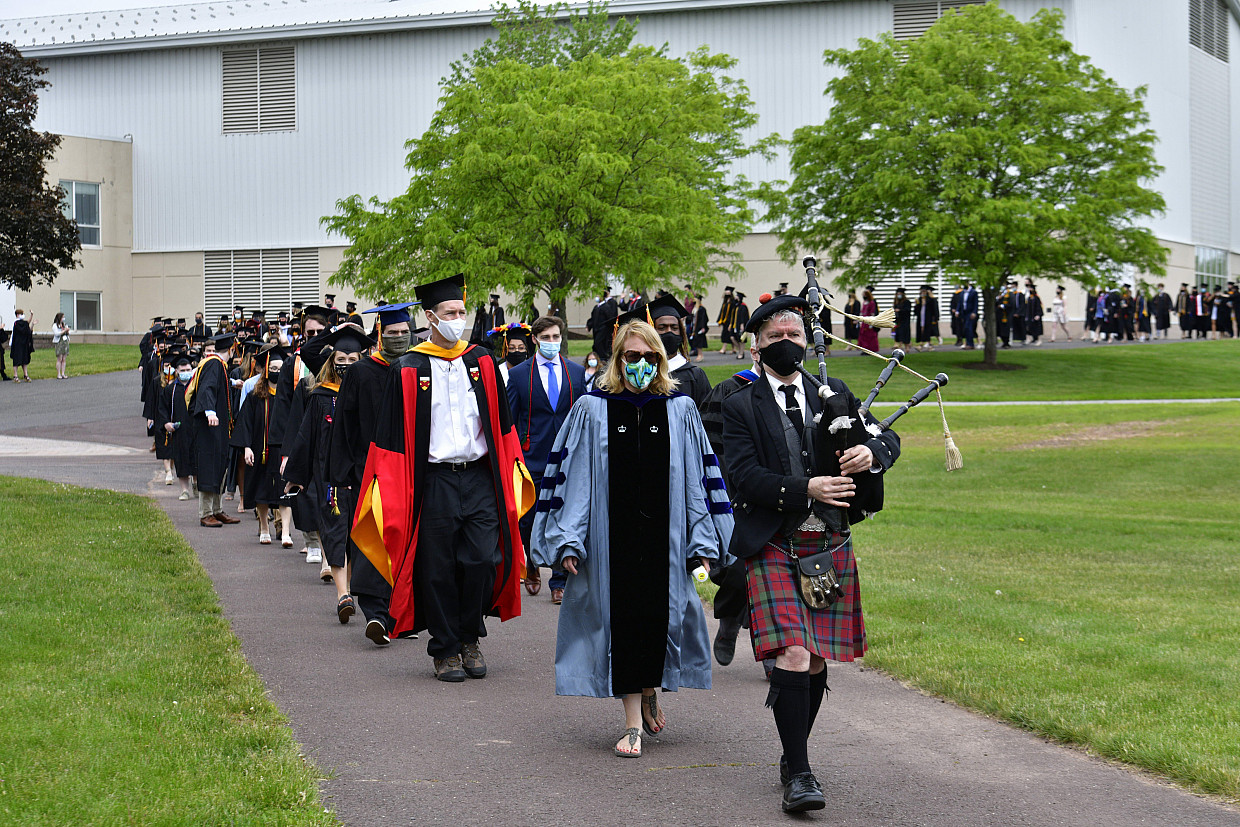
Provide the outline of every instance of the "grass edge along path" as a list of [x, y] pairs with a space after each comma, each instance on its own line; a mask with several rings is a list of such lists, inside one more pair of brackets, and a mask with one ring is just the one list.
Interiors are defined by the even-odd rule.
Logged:
[[320, 804], [316, 769], [302, 758], [285, 719], [242, 654], [207, 575], [188, 544], [154, 503], [139, 496], [0, 476], [0, 536], [5, 537], [5, 561], [0, 577], [10, 598], [0, 612], [0, 780], [0, 822], [31, 825], [108, 824], [211, 825], [334, 825], [338, 823]]
[[1235, 804], [1240, 798], [1240, 620], [1240, 558], [1235, 553], [1234, 491], [1240, 487], [1240, 444], [1218, 440], [1235, 428], [1236, 402], [1200, 405], [1088, 406], [1057, 408], [958, 409], [952, 429], [965, 457], [965, 469], [946, 474], [937, 415], [901, 419], [903, 454], [886, 487], [886, 506], [873, 522], [855, 526], [870, 646], [864, 663], [924, 691], [1037, 734], [1158, 775], [1194, 791]]

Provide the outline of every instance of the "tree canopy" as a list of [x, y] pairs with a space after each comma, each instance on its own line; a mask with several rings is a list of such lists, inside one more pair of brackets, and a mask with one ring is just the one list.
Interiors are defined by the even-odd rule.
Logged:
[[1026, 25], [991, 3], [948, 12], [919, 39], [898, 42], [890, 35], [860, 42], [857, 49], [826, 51], [826, 62], [843, 70], [826, 88], [833, 105], [824, 123], [798, 129], [791, 140], [792, 183], [765, 184], [761, 193], [781, 239], [780, 254], [792, 260], [801, 252], [814, 253], [842, 272], [841, 282], [857, 287], [912, 265], [925, 265], [952, 278], [970, 278], [983, 292], [986, 314], [986, 362], [995, 362], [995, 290], [1014, 276], [1070, 279], [1089, 285], [1113, 279], [1124, 264], [1161, 274], [1166, 253], [1142, 220], [1165, 210], [1163, 198], [1145, 186], [1159, 172], [1144, 104], [1145, 87], [1127, 92], [1077, 53], [1061, 34], [1062, 12], [1042, 9]]
[[38, 90], [49, 84], [39, 77], [47, 70], [35, 61], [25, 58], [12, 44], [0, 43], [0, 148], [0, 281], [21, 290], [29, 290], [33, 284], [52, 284], [61, 268], [70, 269], [76, 266], [75, 255], [81, 248], [76, 224], [63, 213], [61, 202], [63, 190], [46, 182], [46, 164], [54, 155], [61, 136], [35, 130], [33, 126], [38, 107]]
[[753, 219], [746, 180], [731, 175], [733, 161], [766, 150], [766, 142], [746, 143], [741, 133], [757, 123], [745, 85], [727, 75], [735, 60], [700, 49], [681, 60], [668, 57], [663, 50], [632, 44], [635, 24], [608, 21], [605, 5], [594, 5], [562, 21], [562, 5], [542, 9], [525, 2], [518, 10], [504, 8], [494, 22], [499, 36], [456, 63], [443, 83], [440, 106], [424, 135], [408, 142], [409, 189], [388, 202], [356, 195], [337, 201], [337, 212], [322, 222], [352, 243], [334, 279], [371, 298], [408, 296], [413, 285], [463, 271], [474, 294], [499, 286], [526, 306], [540, 293], [560, 307], [570, 297], [586, 298], [616, 279], [639, 289], [690, 282], [703, 285], [740, 267], [727, 246], [743, 238]]

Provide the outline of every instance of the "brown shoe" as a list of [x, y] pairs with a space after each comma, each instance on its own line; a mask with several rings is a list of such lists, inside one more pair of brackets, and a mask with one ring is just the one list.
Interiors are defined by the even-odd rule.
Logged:
[[457, 654], [444, 659], [434, 658], [435, 675], [438, 680], [446, 682], [464, 682], [466, 674], [462, 667], [461, 655]]
[[551, 590], [552, 604], [559, 605], [563, 602], [564, 588], [555, 588]]
[[487, 671], [486, 664], [477, 642], [462, 644], [461, 658], [465, 674], [472, 678], [478, 679], [485, 678]]
[[237, 524], [241, 521], [223, 512], [218, 512], [212, 516], [222, 524]]
[[200, 519], [200, 525], [203, 527], [220, 527], [224, 525], [213, 516], [208, 516]]

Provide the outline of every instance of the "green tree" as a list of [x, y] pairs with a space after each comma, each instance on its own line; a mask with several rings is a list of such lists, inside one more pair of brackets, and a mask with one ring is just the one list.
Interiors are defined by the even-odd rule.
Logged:
[[525, 3], [518, 10], [504, 9], [495, 22], [499, 36], [452, 66], [452, 74], [442, 82], [440, 106], [423, 136], [409, 142], [406, 166], [412, 176], [407, 191], [388, 201], [355, 195], [338, 201], [336, 214], [323, 218], [324, 225], [352, 242], [333, 284], [348, 284], [369, 298], [407, 296], [415, 284], [463, 271], [473, 294], [499, 286], [526, 306], [542, 293], [559, 307], [569, 298], [597, 294], [609, 281], [620, 280], [640, 290], [690, 281], [700, 285], [739, 268], [738, 256], [726, 248], [742, 238], [753, 219], [746, 181], [730, 172], [735, 160], [766, 150], [767, 140], [748, 144], [741, 135], [757, 121], [745, 84], [726, 75], [736, 61], [699, 49], [684, 59], [669, 59], [662, 50], [632, 44], [635, 27], [623, 20], [610, 26], [604, 4], [560, 21], [561, 5], [543, 9]]
[[76, 266], [75, 255], [81, 248], [76, 224], [64, 214], [61, 204], [64, 191], [46, 182], [46, 164], [54, 155], [61, 136], [35, 130], [32, 126], [38, 109], [38, 90], [49, 84], [39, 77], [47, 70], [36, 61], [25, 58], [12, 44], [0, 43], [0, 228], [0, 281], [21, 290], [29, 290], [34, 283], [51, 284], [61, 268], [70, 269]]
[[861, 40], [857, 49], [826, 51], [825, 60], [843, 70], [826, 88], [834, 104], [824, 124], [798, 128], [791, 142], [792, 183], [763, 186], [762, 196], [781, 239], [780, 254], [794, 260], [800, 250], [820, 253], [850, 287], [869, 283], [910, 264], [927, 264], [953, 278], [969, 277], [984, 294], [986, 364], [996, 364], [995, 293], [1012, 276], [1071, 279], [1088, 286], [1113, 278], [1126, 263], [1161, 274], [1166, 253], [1141, 220], [1164, 210], [1163, 197], [1143, 185], [1161, 170], [1154, 160], [1155, 134], [1147, 128], [1143, 86], [1130, 94], [1075, 52], [1061, 33], [1062, 13], [1043, 9], [1026, 25], [989, 3], [948, 13], [916, 41]]

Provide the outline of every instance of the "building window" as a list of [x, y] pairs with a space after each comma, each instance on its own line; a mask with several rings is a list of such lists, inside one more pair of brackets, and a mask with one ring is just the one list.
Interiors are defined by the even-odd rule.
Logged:
[[947, 11], [969, 5], [983, 5], [987, 0], [914, 0], [914, 2], [898, 2], [893, 5], [893, 33], [896, 40], [911, 40], [921, 36]]
[[1229, 13], [1224, 0], [1189, 0], [1189, 40], [1191, 45], [1224, 62], [1228, 62], [1229, 44]]
[[266, 310], [270, 319], [280, 311], [289, 311], [294, 300], [313, 305], [319, 301], [319, 257], [317, 248], [222, 251], [208, 251], [204, 253], [204, 307], [209, 319], [214, 320], [223, 315], [231, 315], [234, 305], [241, 305], [247, 309], [247, 318], [251, 310]]
[[1226, 250], [1202, 246], [1196, 246], [1195, 251], [1195, 269], [1196, 281], [1198, 285], [1207, 285], [1212, 289], [1216, 286], [1223, 286], [1229, 280], [1228, 265], [1229, 254]]
[[61, 291], [60, 298], [60, 309], [65, 315], [65, 322], [72, 330], [91, 331], [102, 331], [101, 316], [101, 294], [97, 292]]
[[238, 134], [296, 130], [295, 50], [292, 46], [224, 50], [222, 54], [222, 130], [224, 134]]
[[62, 208], [66, 216], [76, 222], [82, 247], [101, 247], [100, 206], [100, 185], [95, 183], [61, 180], [59, 184], [64, 193], [62, 201]]

